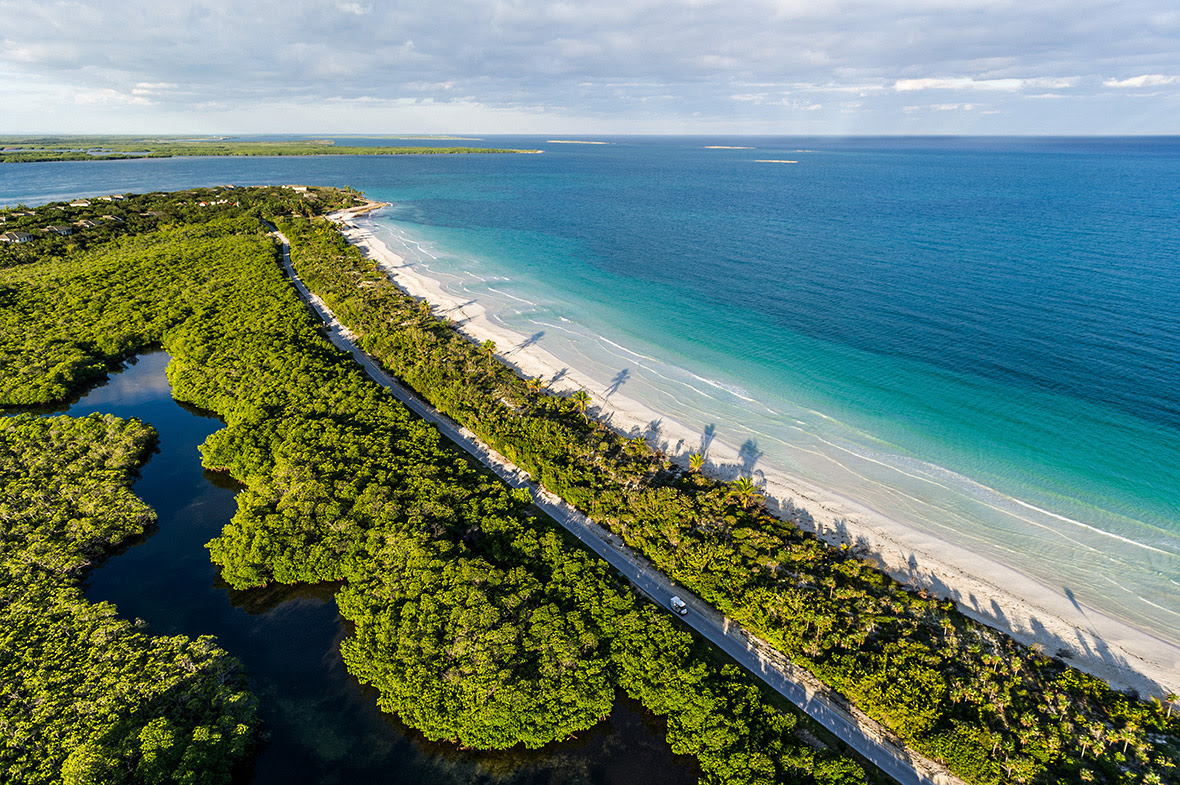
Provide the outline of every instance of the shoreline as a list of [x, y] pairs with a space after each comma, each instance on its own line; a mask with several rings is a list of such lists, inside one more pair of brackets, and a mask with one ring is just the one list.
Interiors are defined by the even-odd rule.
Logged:
[[[1120, 689], [1133, 689], [1145, 697], [1180, 691], [1180, 646], [1078, 602], [1071, 596], [1013, 568], [908, 526], [836, 492], [810, 485], [767, 463], [764, 472], [768, 510], [835, 546], [854, 543], [858, 553], [901, 582], [955, 601], [961, 612], [1026, 644], [1039, 644], [1049, 656], [1056, 656]], [[340, 225], [342, 233], [406, 292], [431, 303], [435, 311], [459, 323], [456, 329], [478, 342], [493, 340], [499, 356], [525, 375], [559, 380], [549, 386], [559, 392], [583, 388], [590, 394], [600, 419], [606, 414], [611, 428], [632, 435], [645, 434], [650, 423], [661, 421], [658, 436], [647, 441], [683, 466], [700, 433], [667, 418], [663, 414], [571, 368], [520, 334], [494, 323], [480, 304], [448, 294], [440, 283], [418, 271], [365, 227], [350, 223], [385, 205], [370, 201], [364, 206], [329, 216]], [[731, 473], [741, 462], [738, 448], [718, 438], [709, 445], [709, 474]]]

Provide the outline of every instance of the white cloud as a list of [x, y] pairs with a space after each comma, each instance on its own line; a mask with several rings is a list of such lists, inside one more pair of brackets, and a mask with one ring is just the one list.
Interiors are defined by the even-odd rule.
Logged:
[[894, 89], [899, 92], [907, 92], [925, 90], [1003, 90], [1014, 91], [1019, 89], [1021, 85], [1021, 80], [1015, 79], [977, 80], [967, 77], [949, 77], [945, 78], [918, 78], [897, 80], [894, 84]]
[[903, 112], [908, 113], [913, 113], [923, 111], [935, 111], [939, 112], [962, 111], [972, 111], [976, 109], [978, 105], [971, 103], [938, 103], [940, 104], [918, 105], [907, 105], [902, 108]]
[[150, 105], [151, 101], [143, 95], [135, 94], [133, 90], [130, 94], [107, 88], [102, 89], [78, 89], [73, 92], [72, 98], [76, 103], [86, 105]]
[[1180, 81], [1180, 77], [1157, 74], [1147, 74], [1120, 80], [1114, 79], [1104, 80], [1103, 85], [1107, 87], [1120, 88], [1134, 88], [1155, 87], [1173, 84]]
[[[101, 4], [71, 0], [0, 0], [0, 96], [21, 96], [0, 113], [0, 131], [16, 132], [61, 116], [79, 100], [89, 100], [85, 122], [112, 125], [160, 117], [160, 131], [210, 125], [201, 107], [225, 107], [219, 118], [248, 117], [251, 129], [266, 121], [275, 132], [293, 127], [264, 106], [302, 104], [317, 131], [353, 122], [340, 116], [341, 106], [383, 106], [363, 115], [386, 129], [403, 117], [401, 99], [451, 104], [468, 97], [461, 110], [444, 115], [474, 131], [519, 130], [504, 119], [526, 113], [533, 128], [545, 118], [578, 118], [620, 131], [723, 127], [747, 131], [886, 133], [913, 130], [895, 122], [907, 104], [938, 132], [970, 131], [973, 112], [930, 109], [986, 101], [989, 110], [1004, 110], [1009, 133], [1043, 132], [1052, 111], [1052, 128], [1092, 134], [1124, 127], [1180, 128], [1180, 106], [1141, 90], [1175, 84], [1180, 73], [1180, 19], [1171, 0], [1122, 0], [1117, 9], [1092, 0], [1044, 0], [1021, 4], [992, 0], [655, 0], [451, 0], [444, 18], [437, 6], [414, 0], [171, 0], [121, 0], [117, 15]], [[1124, 79], [1095, 76], [1095, 62], [1107, 73], [1138, 75]], [[118, 112], [136, 99], [143, 111]], [[432, 110], [429, 123], [442, 122], [442, 110]], [[847, 117], [830, 126], [839, 109]]]
[[908, 92], [922, 90], [976, 90], [1014, 92], [1027, 88], [1046, 89], [1059, 89], [1073, 87], [1080, 81], [1078, 77], [1046, 77], [1024, 78], [980, 79], [968, 77], [942, 77], [938, 78], [897, 79], [893, 87], [897, 92]]
[[175, 83], [161, 82], [154, 83], [144, 82], [139, 82], [129, 91], [132, 96], [138, 96], [146, 98], [157, 96], [162, 93], [176, 89], [179, 85]]

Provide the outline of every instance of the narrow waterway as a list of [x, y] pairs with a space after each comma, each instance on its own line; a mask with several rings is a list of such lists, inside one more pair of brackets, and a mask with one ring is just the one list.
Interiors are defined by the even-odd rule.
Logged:
[[173, 401], [165, 374], [168, 356], [161, 351], [146, 354], [62, 412], [78, 417], [97, 411], [145, 420], [159, 431], [159, 449], [143, 468], [133, 490], [158, 512], [158, 527], [98, 567], [86, 581], [87, 598], [114, 602], [124, 617], [145, 619], [154, 634], [212, 635], [245, 666], [252, 689], [260, 699], [260, 712], [267, 738], [242, 781], [259, 785], [302, 783], [520, 783], [681, 785], [695, 782], [699, 772], [693, 759], [672, 754], [663, 738], [664, 726], [633, 701], [621, 698], [609, 720], [569, 741], [530, 752], [476, 753], [432, 743], [375, 708], [376, 694], [347, 675], [339, 655], [339, 642], [347, 632], [332, 600], [333, 587], [288, 587], [242, 592], [229, 589], [220, 579], [204, 548], [235, 512], [233, 482], [202, 470], [197, 446], [220, 425], [219, 419]]

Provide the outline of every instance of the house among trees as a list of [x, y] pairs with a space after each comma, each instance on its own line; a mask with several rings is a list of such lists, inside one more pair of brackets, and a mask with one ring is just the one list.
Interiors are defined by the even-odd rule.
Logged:
[[83, 228], [91, 228], [99, 226], [98, 222], [88, 219], [81, 219], [83, 220], [76, 221], [74, 225]]
[[72, 229], [70, 226], [60, 225], [52, 225], [45, 228], [45, 231], [62, 236], [68, 236], [72, 235]]
[[125, 219], [120, 216], [111, 214], [105, 214], [101, 216], [102, 220], [110, 221], [118, 223], [125, 223]]
[[0, 241], [4, 242], [19, 243], [29, 242], [34, 239], [34, 235], [27, 232], [19, 231], [9, 231], [0, 236]]
[[91, 206], [91, 202], [82, 198], [81, 200], [76, 200], [69, 203], [69, 206], [74, 207], [87, 207]]

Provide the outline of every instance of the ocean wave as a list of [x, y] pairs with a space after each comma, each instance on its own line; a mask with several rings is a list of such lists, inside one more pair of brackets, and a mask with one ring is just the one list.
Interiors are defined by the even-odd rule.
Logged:
[[[535, 307], [539, 306], [539, 304], [535, 302], [509, 294], [493, 287], [489, 286], [488, 285], [487, 290], [526, 304]], [[482, 280], [486, 282], [489, 280], [484, 277]]]
[[[1068, 544], [1095, 553], [1106, 553], [1103, 549], [1068, 535], [1063, 531], [1019, 512], [1013, 506], [1068, 524], [1093, 534], [1167, 556], [1176, 557], [1180, 554], [1129, 538], [1119, 534], [1043, 508], [998, 490], [945, 467], [899, 455], [888, 456], [874, 455], [870, 451], [837, 444], [815, 435], [817, 439], [832, 447], [919, 481], [928, 483], [949, 492], [967, 493], [976, 503], [1065, 540]], [[908, 471], [903, 468], [907, 463], [911, 467]]]

